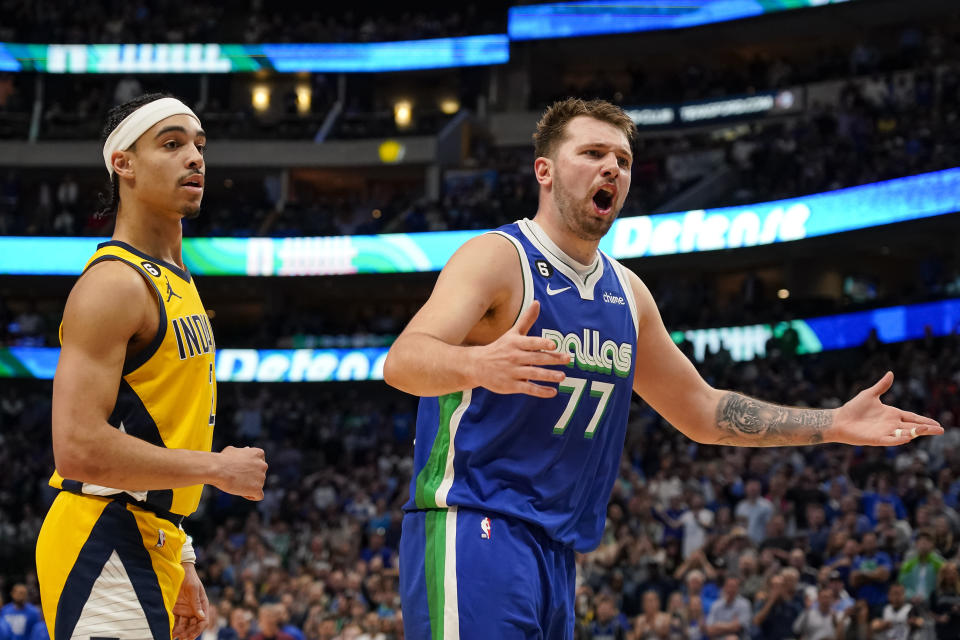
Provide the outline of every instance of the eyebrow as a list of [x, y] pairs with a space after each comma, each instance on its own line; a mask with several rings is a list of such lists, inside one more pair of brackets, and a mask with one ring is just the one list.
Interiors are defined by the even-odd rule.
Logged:
[[[171, 125], [163, 128], [156, 134], [155, 138], [158, 138], [167, 133], [175, 131], [180, 133], [189, 134], [189, 133], [185, 127], [177, 125]], [[206, 138], [206, 132], [202, 129], [198, 129], [196, 133], [196, 137], [201, 137]]]

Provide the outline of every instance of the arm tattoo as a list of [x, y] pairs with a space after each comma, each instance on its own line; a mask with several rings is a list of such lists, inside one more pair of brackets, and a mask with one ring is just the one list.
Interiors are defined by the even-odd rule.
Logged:
[[717, 426], [722, 435], [717, 440], [716, 444], [747, 446], [778, 446], [816, 444], [823, 442], [825, 430], [833, 424], [834, 410], [824, 410], [787, 407], [764, 402], [733, 392], [728, 392], [720, 400], [717, 411]]

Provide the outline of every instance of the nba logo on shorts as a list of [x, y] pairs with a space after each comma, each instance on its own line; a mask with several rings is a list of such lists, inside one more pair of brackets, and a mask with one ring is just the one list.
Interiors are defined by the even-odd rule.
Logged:
[[165, 543], [165, 533], [161, 528], [158, 532], [158, 540], [155, 546], [158, 548], [162, 548]]
[[481, 537], [483, 539], [492, 539], [491, 524], [489, 517], [484, 517], [481, 521], [480, 525], [482, 530]]

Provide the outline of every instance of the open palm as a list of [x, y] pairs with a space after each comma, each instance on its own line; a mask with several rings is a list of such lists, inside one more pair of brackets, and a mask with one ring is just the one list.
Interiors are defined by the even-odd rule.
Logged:
[[905, 444], [916, 437], [930, 435], [940, 435], [945, 431], [935, 420], [882, 403], [880, 397], [890, 389], [894, 378], [893, 373], [888, 371], [875, 385], [862, 391], [846, 403], [838, 410], [831, 440], [836, 442], [854, 445], [881, 446], [893, 446]]

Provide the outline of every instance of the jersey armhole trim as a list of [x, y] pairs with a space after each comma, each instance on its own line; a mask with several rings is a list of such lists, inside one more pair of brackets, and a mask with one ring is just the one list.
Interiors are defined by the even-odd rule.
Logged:
[[522, 278], [523, 294], [520, 308], [511, 326], [515, 325], [520, 316], [532, 303], [534, 298], [533, 293], [533, 282], [528, 259], [526, 252], [518, 239], [502, 231], [496, 230], [488, 233], [499, 235], [510, 241], [514, 246], [520, 260]]
[[131, 358], [125, 361], [121, 375], [126, 376], [145, 364], [157, 351], [162, 343], [166, 333], [167, 315], [162, 295], [149, 275], [139, 266], [119, 256], [111, 255], [105, 255], [91, 261], [84, 271], [84, 274], [91, 267], [101, 262], [109, 260], [115, 260], [128, 265], [140, 274], [143, 278], [153, 289], [157, 297], [159, 313], [159, 323], [157, 332], [149, 344], [140, 352]]
[[609, 260], [614, 271], [623, 290], [629, 306], [634, 324], [635, 332], [639, 338], [639, 312], [630, 280], [625, 267], [615, 260], [604, 254], [603, 255]]
[[158, 259], [122, 241], [116, 240], [110, 240], [97, 245], [98, 250], [103, 248], [112, 246], [120, 248], [148, 261], [163, 266], [188, 283], [193, 279], [188, 269], [183, 269], [172, 263]]

